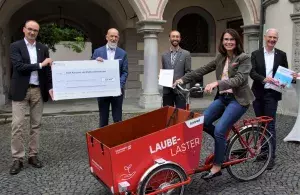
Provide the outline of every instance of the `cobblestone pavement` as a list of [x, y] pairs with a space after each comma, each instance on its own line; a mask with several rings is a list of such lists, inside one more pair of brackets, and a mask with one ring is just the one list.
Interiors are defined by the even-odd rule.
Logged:
[[[10, 149], [10, 124], [6, 124], [0, 125], [0, 130], [1, 134], [0, 139], [0, 195], [11, 195], [30, 194], [34, 195], [45, 194], [72, 194], [85, 195], [83, 194], [103, 195], [110, 194], [100, 184], [96, 179], [92, 177], [89, 171], [87, 151], [85, 139], [85, 132], [97, 128], [98, 114], [92, 114], [90, 115], [58, 116], [44, 118], [41, 135], [40, 158], [45, 164], [44, 168], [40, 169], [34, 169], [25, 162], [25, 168], [17, 175], [13, 176], [9, 175], [9, 169], [11, 164]], [[276, 167], [271, 171], [266, 172], [256, 180], [248, 182], [238, 182], [229, 176], [229, 175], [224, 169], [223, 176], [216, 178], [212, 181], [208, 182], [203, 181], [199, 175], [194, 175], [192, 183], [187, 187], [185, 193], [186, 195], [203, 194], [211, 195], [216, 194], [276, 194], [280, 195], [289, 194], [300, 194], [300, 144], [294, 143], [286, 143], [282, 141], [294, 125], [295, 121], [294, 117], [285, 116], [279, 115], [277, 119], [278, 145]], [[204, 135], [204, 148], [203, 156], [213, 149], [213, 142], [211, 137]], [[135, 115], [124, 115], [125, 119]], [[253, 111], [249, 111], [246, 115], [252, 115]]]

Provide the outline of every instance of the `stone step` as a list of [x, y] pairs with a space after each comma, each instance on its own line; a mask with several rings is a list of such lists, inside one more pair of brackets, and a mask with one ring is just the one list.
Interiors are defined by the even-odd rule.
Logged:
[[137, 65], [139, 64], [139, 60], [141, 59], [128, 59], [128, 63], [132, 63], [131, 64], [133, 63]]
[[128, 81], [139, 81], [140, 79], [140, 74], [142, 73], [138, 72], [129, 72], [129, 74], [127, 80]]
[[144, 54], [144, 53], [140, 51], [141, 52], [128, 51], [131, 52], [127, 54], [128, 59], [129, 58], [134, 58], [132, 57], [137, 58], [142, 58]]
[[144, 58], [141, 56], [132, 56], [131, 58], [129, 55], [127, 59], [130, 60], [134, 59], [135, 60], [140, 60]]
[[141, 91], [143, 90], [139, 89], [126, 89], [125, 92], [125, 98], [139, 98], [141, 94]]
[[131, 80], [127, 81], [126, 85], [126, 89], [141, 89], [142, 84], [141, 83], [140, 81], [129, 81]]
[[132, 65], [130, 64], [128, 68], [129, 72], [143, 72], [144, 70], [144, 66], [142, 65]]

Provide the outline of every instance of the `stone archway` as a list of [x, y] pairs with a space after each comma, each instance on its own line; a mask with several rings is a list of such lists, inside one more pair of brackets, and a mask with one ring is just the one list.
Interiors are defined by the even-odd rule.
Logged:
[[[129, 0], [130, 3], [132, 7], [137, 14], [138, 17], [140, 21], [147, 20], [163, 20], [163, 16], [164, 10], [169, 0], [158, 0], [154, 2], [155, 1], [137, 0]], [[235, 0], [236, 3], [241, 11], [245, 26], [246, 25], [255, 24], [259, 24], [259, 5], [260, 7], [259, 1], [251, 0]]]
[[[166, 6], [169, 0], [146, 1], [148, 0], [128, 0], [134, 10], [137, 14], [139, 20], [138, 25], [138, 32], [143, 33], [144, 35], [144, 85], [143, 94], [140, 99], [140, 106], [147, 108], [156, 108], [160, 106], [160, 96], [158, 90], [157, 73], [158, 75], [158, 57], [157, 48], [158, 50], [157, 34], [163, 31], [163, 27], [162, 26], [166, 21], [163, 20], [163, 14]], [[245, 46], [247, 52], [253, 49], [258, 42], [259, 24], [258, 7], [259, 9], [259, 1], [255, 0], [235, 0], [235, 1], [239, 8], [243, 18], [245, 24], [244, 29], [245, 41], [250, 42], [252, 43]]]
[[[14, 35], [18, 34], [17, 32], [21, 29], [25, 21], [29, 19], [34, 19], [41, 23], [48, 21], [55, 21], [62, 17], [81, 29], [86, 33], [93, 44], [93, 48], [95, 48], [106, 43], [105, 39], [105, 35], [108, 28], [115, 27], [119, 29], [122, 34], [126, 28], [134, 28], [133, 22], [135, 13], [128, 1], [118, 1], [96, 0], [83, 1], [69, 0], [64, 1], [56, 0], [24, 0], [20, 1], [16, 0], [0, 0], [0, 77], [0, 105], [3, 105], [7, 100], [10, 78], [9, 45], [14, 39]], [[59, 12], [58, 6], [63, 7], [63, 12], [61, 15]]]
[[252, 0], [235, 0], [235, 1], [239, 8], [243, 18], [244, 24], [244, 25], [248, 25], [259, 24], [260, 20], [259, 15], [259, 9], [260, 5], [258, 1]]

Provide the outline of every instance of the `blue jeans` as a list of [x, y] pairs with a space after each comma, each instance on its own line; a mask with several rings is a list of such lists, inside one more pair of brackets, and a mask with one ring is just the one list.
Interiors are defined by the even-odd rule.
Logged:
[[[219, 166], [223, 164], [226, 148], [226, 133], [241, 117], [247, 110], [249, 106], [243, 106], [238, 103], [235, 99], [233, 95], [220, 95], [215, 101], [211, 103], [209, 107], [204, 111], [204, 130], [209, 134], [215, 139], [215, 151], [214, 164]], [[215, 126], [213, 122], [217, 120], [219, 119]]]

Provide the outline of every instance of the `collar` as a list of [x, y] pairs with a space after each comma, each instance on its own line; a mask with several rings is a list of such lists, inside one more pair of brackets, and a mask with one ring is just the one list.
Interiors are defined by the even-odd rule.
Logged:
[[264, 54], [274, 54], [275, 52], [275, 48], [273, 48], [271, 52], [268, 52], [264, 46]]
[[180, 46], [175, 50], [172, 50], [173, 47], [171, 45], [170, 50], [170, 52], [177, 52], [181, 49]]
[[36, 46], [36, 41], [32, 44], [29, 43], [26, 38], [24, 38], [25, 44], [28, 46]]

